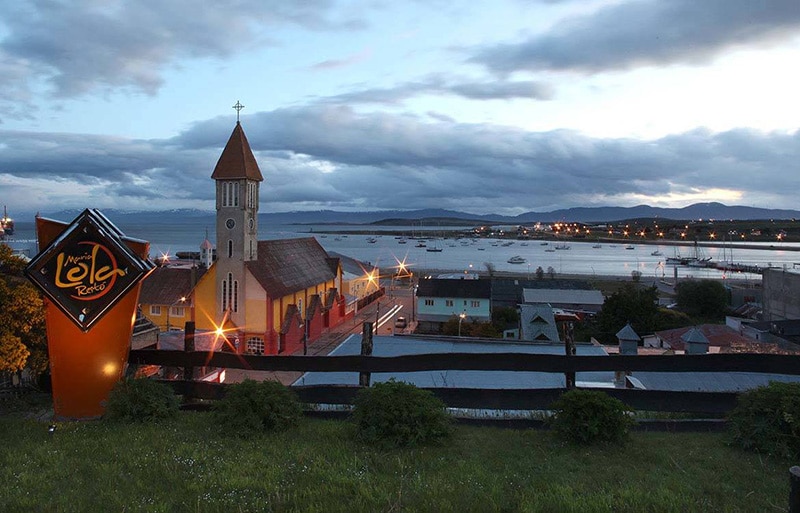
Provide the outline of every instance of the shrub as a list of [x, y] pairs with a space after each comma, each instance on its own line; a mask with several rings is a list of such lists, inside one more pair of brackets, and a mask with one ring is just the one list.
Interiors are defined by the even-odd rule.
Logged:
[[224, 398], [218, 401], [214, 407], [214, 415], [217, 421], [228, 433], [238, 436], [245, 436], [266, 431], [279, 431], [297, 424], [302, 415], [302, 408], [294, 392], [279, 382], [273, 381], [265, 381], [259, 382], [248, 379], [230, 386]]
[[629, 429], [634, 423], [631, 415], [633, 410], [620, 401], [602, 392], [576, 389], [562, 394], [552, 407], [555, 411], [549, 420], [553, 429], [558, 437], [569, 442], [582, 445], [613, 442], [621, 444], [627, 437]]
[[169, 386], [147, 378], [139, 378], [137, 379], [126, 379], [117, 383], [112, 390], [107, 401], [104, 418], [111, 421], [134, 422], [143, 422], [169, 418], [175, 415], [179, 409], [179, 401]]
[[356, 396], [353, 417], [359, 438], [369, 443], [393, 447], [422, 445], [440, 441], [451, 435], [451, 418], [445, 408], [445, 404], [430, 392], [418, 388], [411, 384], [392, 380], [382, 383], [376, 383], [371, 387], [360, 390]]
[[731, 436], [731, 443], [748, 450], [792, 458], [800, 458], [800, 383], [771, 382], [767, 385], [743, 393], [739, 396], [737, 407], [731, 411], [729, 418], [729, 432]]

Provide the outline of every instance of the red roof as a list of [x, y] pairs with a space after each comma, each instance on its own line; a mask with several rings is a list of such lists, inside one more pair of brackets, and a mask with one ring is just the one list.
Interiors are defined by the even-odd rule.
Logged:
[[257, 250], [258, 260], [246, 262], [247, 268], [258, 281], [270, 297], [277, 298], [300, 291], [318, 284], [334, 280], [338, 277], [339, 260], [330, 257], [314, 237], [259, 241]]
[[249, 143], [239, 122], [238, 121], [221, 155], [211, 176], [212, 179], [219, 180], [242, 179], [244, 178], [257, 181], [263, 181], [263, 178], [255, 158], [250, 147]]
[[734, 344], [750, 343], [753, 341], [741, 335], [735, 330], [725, 325], [703, 324], [704, 325], [680, 328], [656, 332], [655, 335], [663, 342], [674, 350], [684, 350], [684, 341], [680, 338], [689, 331], [694, 328], [698, 329], [708, 340], [710, 347], [728, 347]]

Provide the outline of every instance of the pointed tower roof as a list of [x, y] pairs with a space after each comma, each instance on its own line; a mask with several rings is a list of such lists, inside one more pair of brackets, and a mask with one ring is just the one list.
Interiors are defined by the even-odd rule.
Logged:
[[212, 179], [221, 180], [239, 179], [244, 178], [257, 181], [263, 181], [263, 178], [246, 136], [238, 120], [236, 125], [221, 155], [211, 176]]

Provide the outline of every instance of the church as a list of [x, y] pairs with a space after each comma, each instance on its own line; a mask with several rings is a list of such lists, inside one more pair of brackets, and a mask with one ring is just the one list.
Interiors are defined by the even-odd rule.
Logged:
[[[223, 330], [228, 341], [227, 350], [250, 354], [293, 354], [319, 337], [322, 332], [345, 321], [345, 302], [343, 294], [343, 273], [340, 258], [331, 258], [314, 237], [258, 241], [258, 216], [260, 187], [263, 177], [240, 122], [238, 121], [211, 175], [216, 187], [216, 259], [213, 258], [212, 246], [206, 239], [201, 246], [199, 272], [188, 272], [178, 266], [165, 266], [144, 281], [141, 294], [142, 311], [155, 323], [163, 326], [162, 311], [167, 315], [166, 329], [180, 325], [179, 320], [194, 320], [197, 330]], [[180, 272], [184, 279], [176, 278]], [[174, 281], [175, 286], [165, 285]]]

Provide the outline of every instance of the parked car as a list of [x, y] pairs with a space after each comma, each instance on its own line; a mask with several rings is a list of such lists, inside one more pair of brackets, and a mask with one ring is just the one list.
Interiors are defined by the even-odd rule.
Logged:
[[400, 316], [395, 319], [395, 328], [403, 329], [407, 327], [407, 321], [405, 317], [401, 316]]

